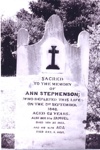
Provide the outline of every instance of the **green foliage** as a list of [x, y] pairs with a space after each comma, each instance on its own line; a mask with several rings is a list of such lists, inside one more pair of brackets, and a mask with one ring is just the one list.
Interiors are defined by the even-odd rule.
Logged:
[[14, 140], [15, 136], [14, 134], [10, 134], [4, 133], [5, 134], [1, 134], [1, 147], [4, 148], [9, 149], [13, 149], [15, 146], [14, 147], [15, 143], [15, 138]]
[[100, 116], [98, 116], [92, 112], [93, 113], [89, 113], [88, 111], [87, 116], [87, 120], [82, 122], [86, 124], [85, 130], [86, 129], [91, 131], [95, 131], [100, 132]]
[[[16, 74], [16, 57], [14, 57], [13, 52], [15, 52], [17, 49], [17, 34], [18, 30], [22, 27], [27, 29], [29, 31], [30, 37], [30, 44], [36, 43], [38, 40], [42, 38], [45, 24], [44, 20], [41, 18], [34, 18], [34, 16], [23, 9], [17, 14], [18, 19], [17, 22], [14, 22], [14, 21], [10, 19], [4, 20], [2, 20], [1, 25], [1, 57], [1, 75], [4, 76], [11, 76]], [[33, 16], [33, 20], [32, 18]]]
[[99, 150], [100, 148], [100, 135], [98, 134], [90, 134], [86, 136], [86, 149], [92, 149], [90, 150], [98, 149]]
[[32, 14], [36, 14], [34, 15], [37, 16], [39, 18], [41, 18], [42, 17], [46, 22], [48, 18], [53, 14], [55, 14], [55, 10], [54, 5], [53, 5], [50, 3], [46, 1], [39, 1], [38, 3], [32, 2], [29, 3], [30, 7], [29, 6], [30, 10], [34, 13]]
[[28, 26], [28, 28], [27, 28], [29, 32], [30, 36], [30, 43], [28, 44], [32, 44], [38, 42], [42, 37], [44, 33], [44, 31], [45, 23], [43, 19], [41, 18], [37, 19], [39, 18], [35, 18], [32, 22], [32, 26]]
[[99, 25], [95, 27], [94, 25], [93, 29], [93, 33], [91, 34], [90, 35], [90, 46], [91, 44], [90, 51], [90, 61], [89, 65], [90, 63], [89, 68], [89, 101], [88, 101], [90, 108], [89, 106], [89, 111], [91, 111], [91, 110], [98, 116], [100, 116], [100, 25]]
[[13, 21], [9, 19], [10, 20], [5, 20], [1, 22], [1, 53], [2, 55], [1, 59], [2, 57], [1, 62], [1, 75], [5, 76], [9, 76], [10, 75], [15, 74], [16, 61], [12, 56], [12, 52], [15, 51], [16, 47], [17, 39], [16, 35], [14, 33], [16, 29], [14, 21]]
[[21, 10], [19, 10], [21, 11], [17, 13], [17, 15], [18, 21], [21, 26], [22, 27], [27, 29], [30, 35], [30, 39], [29, 44], [33, 44], [40, 40], [42, 38], [44, 31], [45, 22], [43, 18], [41, 17], [42, 18], [37, 18], [34, 14], [30, 14], [26, 11], [23, 9]]
[[63, 22], [64, 27], [64, 31], [66, 39], [72, 43], [75, 43], [73, 42], [77, 41], [77, 37], [81, 30], [87, 29], [87, 25], [91, 25], [92, 23], [96, 22], [96, 18], [98, 11], [98, 2], [97, 4], [96, 0], [93, 1], [89, 0], [90, 1], [82, 0], [70, 0], [72, 1], [66, 0], [51, 0], [53, 1], [47, 0], [39, 0], [38, 3], [34, 2], [33, 1], [29, 3], [30, 7], [29, 7], [33, 14], [39, 18], [41, 17], [46, 21], [52, 14], [56, 14], [59, 15]]
[[20, 12], [19, 12], [16, 14], [17, 18], [21, 20], [22, 21], [31, 21], [29, 20], [33, 19], [33, 15], [29, 13], [29, 12], [24, 9], [21, 9]]

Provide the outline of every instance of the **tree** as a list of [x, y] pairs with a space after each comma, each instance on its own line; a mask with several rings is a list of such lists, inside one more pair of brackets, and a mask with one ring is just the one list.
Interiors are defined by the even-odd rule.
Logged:
[[[34, 36], [32, 33], [31, 36], [33, 36], [34, 37], [34, 41], [32, 37], [31, 44], [33, 40], [33, 43], [40, 39], [40, 37], [42, 37], [43, 34], [42, 34], [44, 30], [44, 25], [45, 23], [52, 14], [56, 14], [59, 15], [63, 22], [63, 26], [64, 26], [64, 34], [65, 34], [66, 39], [70, 42], [73, 43], [77, 41], [78, 34], [83, 30], [87, 30], [88, 29], [88, 25], [90, 25], [91, 26], [92, 24], [98, 24], [99, 22], [97, 18], [100, 15], [100, 2], [98, 0], [93, 0], [92, 2], [91, 0], [87, 1], [86, 0], [71, 0], [70, 2], [69, 0], [38, 0], [38, 2], [34, 2], [34, 1], [29, 2], [29, 9], [30, 9], [31, 13], [29, 13], [23, 9], [21, 11], [17, 13], [17, 16], [20, 21], [23, 21], [27, 29], [28, 28], [29, 33], [30, 32], [30, 30], [32, 31], [29, 26], [31, 26], [34, 31], [34, 29], [38, 29], [37, 31], [40, 31], [40, 33], [38, 34], [37, 36]], [[41, 28], [38, 29], [38, 25], [40, 27], [39, 24], [41, 24]], [[36, 25], [35, 22], [37, 22], [37, 27], [33, 25]], [[33, 29], [33, 26], [34, 26], [34, 29]], [[38, 35], [40, 34], [41, 36]], [[37, 38], [35, 39], [35, 37]], [[39, 18], [39, 21], [38, 21]]]
[[[21, 27], [25, 28], [29, 31], [30, 37], [30, 42], [29, 44], [35, 43], [40, 39], [42, 38], [44, 29], [44, 20], [41, 18], [34, 18], [34, 16], [26, 11], [27, 10], [22, 9], [21, 11], [17, 13], [18, 20], [15, 23], [14, 21], [10, 19], [6, 19], [1, 21], [1, 75], [4, 76], [12, 76], [16, 74], [16, 57], [13, 57], [14, 52], [17, 50], [17, 35], [18, 31]], [[32, 18], [33, 16], [33, 20]]]
[[21, 27], [23, 27], [27, 29], [29, 33], [30, 37], [29, 44], [33, 44], [40, 40], [42, 38], [44, 31], [45, 22], [43, 18], [41, 17], [42, 18], [38, 18], [33, 14], [28, 13], [26, 10], [22, 9], [21, 8], [20, 12], [18, 12], [16, 16], [17, 16], [18, 20], [18, 21], [21, 25]]
[[100, 116], [100, 25], [98, 25], [95, 29], [95, 25], [93, 28], [93, 31], [91, 35], [90, 33], [90, 42], [91, 46], [90, 53], [90, 58], [89, 73], [89, 104], [90, 108], [89, 109], [93, 111], [95, 115]]
[[100, 84], [99, 86], [100, 82], [100, 59], [99, 61], [100, 53], [100, 25], [95, 26], [97, 27], [93, 26], [89, 29], [93, 32], [91, 33], [90, 31], [90, 46], [91, 44], [90, 51], [90, 57], [89, 61], [90, 59], [89, 66], [89, 76], [88, 93], [88, 107], [87, 120], [83, 122], [86, 123], [86, 129], [93, 130], [97, 130], [95, 131], [100, 132]]
[[78, 40], [77, 39], [78, 35], [82, 30], [87, 29], [87, 25], [92, 25], [93, 22], [97, 20], [93, 18], [96, 18], [98, 11], [98, 4], [96, 0], [91, 1], [91, 0], [88, 1], [84, 0], [70, 0], [72, 1], [66, 0], [47, 0], [39, 0], [38, 3], [37, 3], [33, 1], [29, 3], [29, 7], [33, 14], [39, 18], [41, 17], [46, 21], [52, 14], [56, 14], [59, 15], [63, 22], [64, 27], [64, 31], [66, 39], [72, 43], [73, 43]]
[[12, 57], [12, 52], [16, 50], [17, 40], [16, 35], [14, 33], [16, 29], [14, 21], [13, 21], [10, 19], [6, 20], [3, 20], [1, 23], [1, 55], [2, 53], [1, 62], [1, 75], [6, 76], [14, 75], [15, 73], [16, 64], [16, 60]]

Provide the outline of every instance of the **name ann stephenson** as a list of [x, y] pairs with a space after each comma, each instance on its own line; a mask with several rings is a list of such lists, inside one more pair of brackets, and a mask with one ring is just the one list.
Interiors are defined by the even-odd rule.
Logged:
[[38, 95], [45, 96], [78, 96], [79, 98], [80, 94], [81, 93], [73, 92], [47, 92], [43, 91], [41, 92], [27, 91], [25, 95], [35, 95], [40, 96]]

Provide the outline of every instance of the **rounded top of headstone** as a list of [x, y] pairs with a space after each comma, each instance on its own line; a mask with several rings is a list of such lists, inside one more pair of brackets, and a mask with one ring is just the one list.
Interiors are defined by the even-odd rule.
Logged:
[[88, 32], [84, 30], [85, 31], [81, 31], [78, 36], [78, 40], [77, 45], [79, 47], [86, 44], [87, 45], [89, 45], [89, 33]]
[[44, 36], [46, 36], [49, 37], [47, 36], [52, 37], [57, 37], [59, 39], [64, 39], [63, 23], [62, 22], [59, 16], [55, 14], [51, 16], [47, 21], [45, 27], [45, 31]]
[[28, 45], [29, 41], [29, 35], [27, 30], [28, 29], [22, 28], [18, 31], [18, 35], [17, 40], [18, 38], [17, 43], [17, 47], [22, 46]]

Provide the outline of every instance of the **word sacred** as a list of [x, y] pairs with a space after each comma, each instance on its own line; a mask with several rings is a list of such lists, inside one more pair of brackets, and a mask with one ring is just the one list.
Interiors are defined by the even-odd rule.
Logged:
[[62, 81], [65, 80], [61, 77], [42, 77], [42, 81]]

